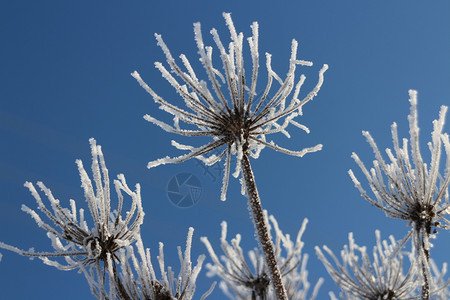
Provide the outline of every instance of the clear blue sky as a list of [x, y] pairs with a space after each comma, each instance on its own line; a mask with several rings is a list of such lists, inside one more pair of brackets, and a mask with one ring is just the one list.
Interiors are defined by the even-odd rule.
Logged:
[[[371, 248], [375, 241], [374, 230], [380, 229], [384, 238], [393, 233], [398, 240], [409, 230], [403, 221], [388, 219], [360, 196], [346, 172], [350, 167], [361, 175], [349, 155], [355, 150], [368, 165], [373, 158], [372, 151], [361, 134], [361, 130], [369, 130], [381, 148], [391, 147], [390, 126], [393, 121], [398, 121], [400, 136], [407, 136], [408, 89], [419, 90], [419, 122], [423, 142], [429, 141], [432, 121], [437, 118], [440, 104], [450, 105], [450, 2], [445, 0], [428, 2], [412, 0], [380, 1], [198, 1], [0, 1], [0, 191], [0, 240], [25, 249], [50, 250], [50, 242], [30, 217], [20, 210], [21, 203], [35, 208], [34, 199], [23, 185], [25, 181], [43, 181], [64, 204], [71, 198], [83, 203], [84, 199], [75, 162], [79, 157], [87, 167], [90, 163], [89, 137], [94, 137], [102, 147], [111, 176], [123, 172], [129, 184], [141, 183], [144, 208], [146, 215], [142, 229], [144, 244], [156, 254], [159, 240], [165, 243], [167, 264], [178, 270], [177, 245], [184, 245], [188, 227], [194, 226], [193, 258], [207, 251], [198, 239], [206, 235], [218, 250], [221, 220], [228, 220], [230, 236], [240, 232], [248, 249], [255, 246], [245, 198], [240, 195], [238, 181], [232, 178], [227, 202], [219, 201], [220, 183], [211, 179], [194, 161], [146, 170], [147, 162], [163, 156], [181, 154], [169, 144], [176, 137], [145, 121], [142, 116], [148, 112], [166, 121], [170, 120], [129, 74], [136, 69], [159, 94], [176, 103], [179, 99], [153, 66], [153, 61], [164, 61], [163, 53], [156, 45], [153, 33], [161, 33], [174, 55], [185, 53], [193, 61], [197, 60], [192, 24], [200, 20], [205, 35], [214, 26], [225, 40], [229, 36], [221, 12], [230, 12], [238, 30], [249, 36], [251, 22], [258, 21], [260, 28], [260, 53], [269, 52], [273, 55], [273, 68], [280, 74], [286, 73], [292, 37], [299, 41], [300, 57], [314, 62], [316, 66], [304, 70], [309, 83], [315, 82], [320, 66], [326, 63], [330, 66], [318, 97], [304, 107], [304, 116], [296, 120], [310, 128], [310, 135], [291, 129], [293, 137], [289, 140], [281, 135], [273, 137], [278, 144], [295, 149], [322, 143], [324, 150], [299, 159], [266, 149], [253, 165], [264, 208], [276, 217], [283, 231], [295, 236], [305, 216], [310, 220], [304, 239], [306, 252], [310, 254], [309, 279], [313, 285], [320, 276], [326, 278], [318, 299], [327, 299], [328, 290], [338, 290], [313, 252], [314, 246], [326, 244], [337, 253], [347, 241], [348, 232], [353, 231], [358, 243]], [[63, 272], [2, 250], [3, 258], [0, 267], [0, 299], [93, 299], [83, 276], [74, 272]], [[169, 202], [166, 192], [167, 183], [175, 174], [189, 171], [201, 181], [203, 192], [198, 205], [185, 209], [177, 208]], [[432, 255], [440, 266], [448, 256], [450, 245], [448, 232], [439, 232]], [[198, 281], [197, 296], [206, 290], [211, 281], [203, 272]], [[210, 299], [224, 299], [218, 289]], [[449, 119], [444, 130], [450, 132]]]

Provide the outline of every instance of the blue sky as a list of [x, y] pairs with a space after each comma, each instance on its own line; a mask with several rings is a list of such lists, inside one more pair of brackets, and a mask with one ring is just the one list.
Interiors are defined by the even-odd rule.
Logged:
[[[184, 53], [193, 61], [197, 60], [192, 23], [201, 21], [204, 35], [214, 26], [225, 39], [229, 36], [221, 12], [230, 12], [238, 30], [250, 35], [250, 23], [258, 21], [260, 29], [260, 55], [267, 51], [273, 55], [273, 68], [280, 74], [286, 73], [292, 37], [298, 41], [300, 57], [316, 64], [303, 70], [310, 85], [315, 83], [318, 71], [325, 62], [330, 66], [318, 97], [304, 107], [304, 115], [296, 120], [310, 128], [310, 135], [292, 128], [290, 140], [281, 135], [273, 137], [277, 143], [292, 150], [323, 143], [323, 151], [300, 158], [289, 157], [266, 148], [253, 166], [264, 208], [276, 217], [283, 231], [295, 236], [305, 216], [310, 220], [304, 238], [305, 252], [309, 253], [309, 280], [313, 285], [320, 276], [326, 278], [318, 299], [327, 299], [328, 290], [338, 290], [313, 252], [314, 246], [326, 244], [337, 253], [347, 241], [347, 234], [352, 230], [358, 243], [371, 248], [375, 241], [374, 230], [380, 229], [384, 238], [393, 233], [398, 240], [409, 230], [403, 221], [388, 219], [360, 196], [346, 172], [351, 167], [362, 177], [349, 155], [355, 150], [367, 164], [373, 159], [372, 151], [361, 134], [361, 130], [369, 130], [381, 148], [391, 147], [390, 126], [393, 121], [398, 121], [400, 136], [407, 137], [408, 88], [419, 91], [419, 121], [424, 145], [430, 139], [431, 121], [437, 118], [440, 105], [450, 105], [450, 2], [442, 0], [429, 3], [413, 0], [383, 1], [267, 1], [195, 1], [110, 1], [103, 3], [87, 1], [0, 1], [0, 149], [0, 240], [25, 249], [50, 250], [50, 242], [30, 217], [20, 210], [21, 203], [35, 208], [34, 199], [23, 185], [25, 181], [43, 181], [64, 204], [71, 198], [83, 204], [84, 198], [74, 160], [80, 158], [87, 167], [90, 163], [89, 137], [94, 137], [103, 148], [110, 175], [124, 173], [129, 184], [140, 183], [146, 216], [142, 228], [144, 244], [156, 253], [159, 240], [165, 243], [166, 263], [178, 268], [176, 246], [184, 244], [189, 225], [195, 227], [193, 258], [207, 251], [198, 239], [205, 235], [219, 249], [220, 221], [227, 220], [230, 235], [242, 233], [247, 250], [256, 245], [245, 198], [240, 195], [238, 180], [232, 179], [226, 202], [220, 202], [220, 180], [215, 180], [193, 161], [146, 170], [146, 162], [168, 155], [173, 156], [182, 154], [169, 144], [172, 139], [181, 140], [142, 119], [147, 112], [166, 121], [170, 120], [129, 74], [136, 69], [153, 89], [174, 103], [180, 100], [152, 64], [164, 60], [162, 52], [157, 46], [153, 34], [160, 33], [174, 55]], [[3, 257], [0, 267], [1, 299], [62, 299], [88, 299], [92, 297], [83, 276], [75, 272], [63, 272], [2, 250]], [[198, 178], [202, 186], [202, 196], [195, 206], [182, 209], [173, 205], [167, 198], [167, 184], [174, 175], [188, 171]], [[441, 265], [447, 257], [450, 246], [448, 232], [440, 232], [431, 256]], [[211, 282], [203, 273], [198, 281], [197, 296], [206, 290]], [[210, 299], [224, 299], [218, 289]], [[449, 120], [444, 131], [450, 132]]]

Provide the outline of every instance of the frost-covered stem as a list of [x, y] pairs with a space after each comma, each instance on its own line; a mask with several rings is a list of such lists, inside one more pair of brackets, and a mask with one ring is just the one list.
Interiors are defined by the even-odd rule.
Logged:
[[247, 192], [248, 202], [256, 232], [261, 249], [264, 254], [265, 261], [269, 271], [269, 275], [276, 295], [278, 300], [287, 300], [288, 298], [285, 288], [282, 282], [282, 278], [280, 270], [278, 266], [273, 245], [271, 239], [267, 224], [265, 220], [261, 203], [250, 162], [248, 149], [243, 148], [244, 151], [242, 159], [242, 170]]
[[[429, 249], [426, 248], [425, 245], [424, 237], [422, 237], [421, 245], [425, 260], [424, 261], [423, 257], [418, 259], [421, 263], [422, 274], [423, 278], [422, 295], [422, 300], [430, 300], [430, 287], [428, 275], [430, 273], [427, 271], [429, 264], [430, 256]], [[418, 231], [418, 237], [420, 232], [420, 228], [415, 229]], [[418, 251], [419, 256], [421, 251]]]
[[[424, 283], [422, 287], [422, 300], [429, 300], [430, 298], [430, 289], [429, 284], [428, 273], [426, 270], [426, 264], [429, 264], [429, 250], [425, 249], [424, 248], [424, 252], [426, 260], [427, 261], [422, 261], [422, 267], [423, 277]], [[422, 247], [424, 247], [424, 243], [422, 241]]]

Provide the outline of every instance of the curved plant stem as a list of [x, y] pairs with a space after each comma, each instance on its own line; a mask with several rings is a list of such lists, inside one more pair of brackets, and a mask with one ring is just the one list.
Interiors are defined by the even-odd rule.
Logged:
[[282, 278], [280, 270], [278, 266], [270, 234], [264, 216], [259, 195], [250, 163], [248, 151], [244, 151], [242, 161], [242, 169], [245, 187], [246, 187], [249, 207], [252, 216], [255, 229], [261, 249], [264, 254], [265, 261], [269, 271], [269, 275], [278, 300], [286, 300], [288, 299], [286, 291], [282, 282]]

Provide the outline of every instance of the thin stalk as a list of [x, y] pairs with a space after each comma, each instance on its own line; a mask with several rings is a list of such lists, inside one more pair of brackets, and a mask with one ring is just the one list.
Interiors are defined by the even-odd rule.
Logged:
[[242, 162], [242, 169], [245, 185], [247, 191], [248, 203], [260, 247], [264, 255], [265, 261], [269, 271], [269, 275], [277, 298], [279, 300], [286, 300], [288, 299], [286, 291], [282, 282], [282, 278], [280, 270], [278, 266], [273, 245], [271, 239], [267, 224], [264, 216], [258, 191], [256, 185], [250, 162], [248, 150], [243, 148], [244, 152]]
[[[416, 245], [417, 250], [416, 253], [418, 262], [420, 262], [420, 266], [422, 273], [423, 283], [421, 291], [421, 300], [430, 300], [430, 278], [428, 277], [429, 271], [429, 267], [430, 251], [425, 246], [425, 238], [429, 239], [429, 235], [427, 236], [420, 234], [422, 233], [421, 226], [424, 226], [419, 221], [415, 226], [416, 235], [418, 240], [418, 245]], [[428, 226], [429, 229], [424, 231], [426, 235], [426, 232], [431, 232], [431, 225]]]
[[430, 254], [429, 256], [429, 250], [425, 248], [425, 245], [423, 239], [421, 245], [423, 249], [426, 261], [421, 260], [422, 262], [422, 271], [423, 275], [424, 283], [422, 287], [422, 300], [429, 300], [430, 298], [430, 288], [428, 274], [427, 270], [427, 266], [429, 263]]

